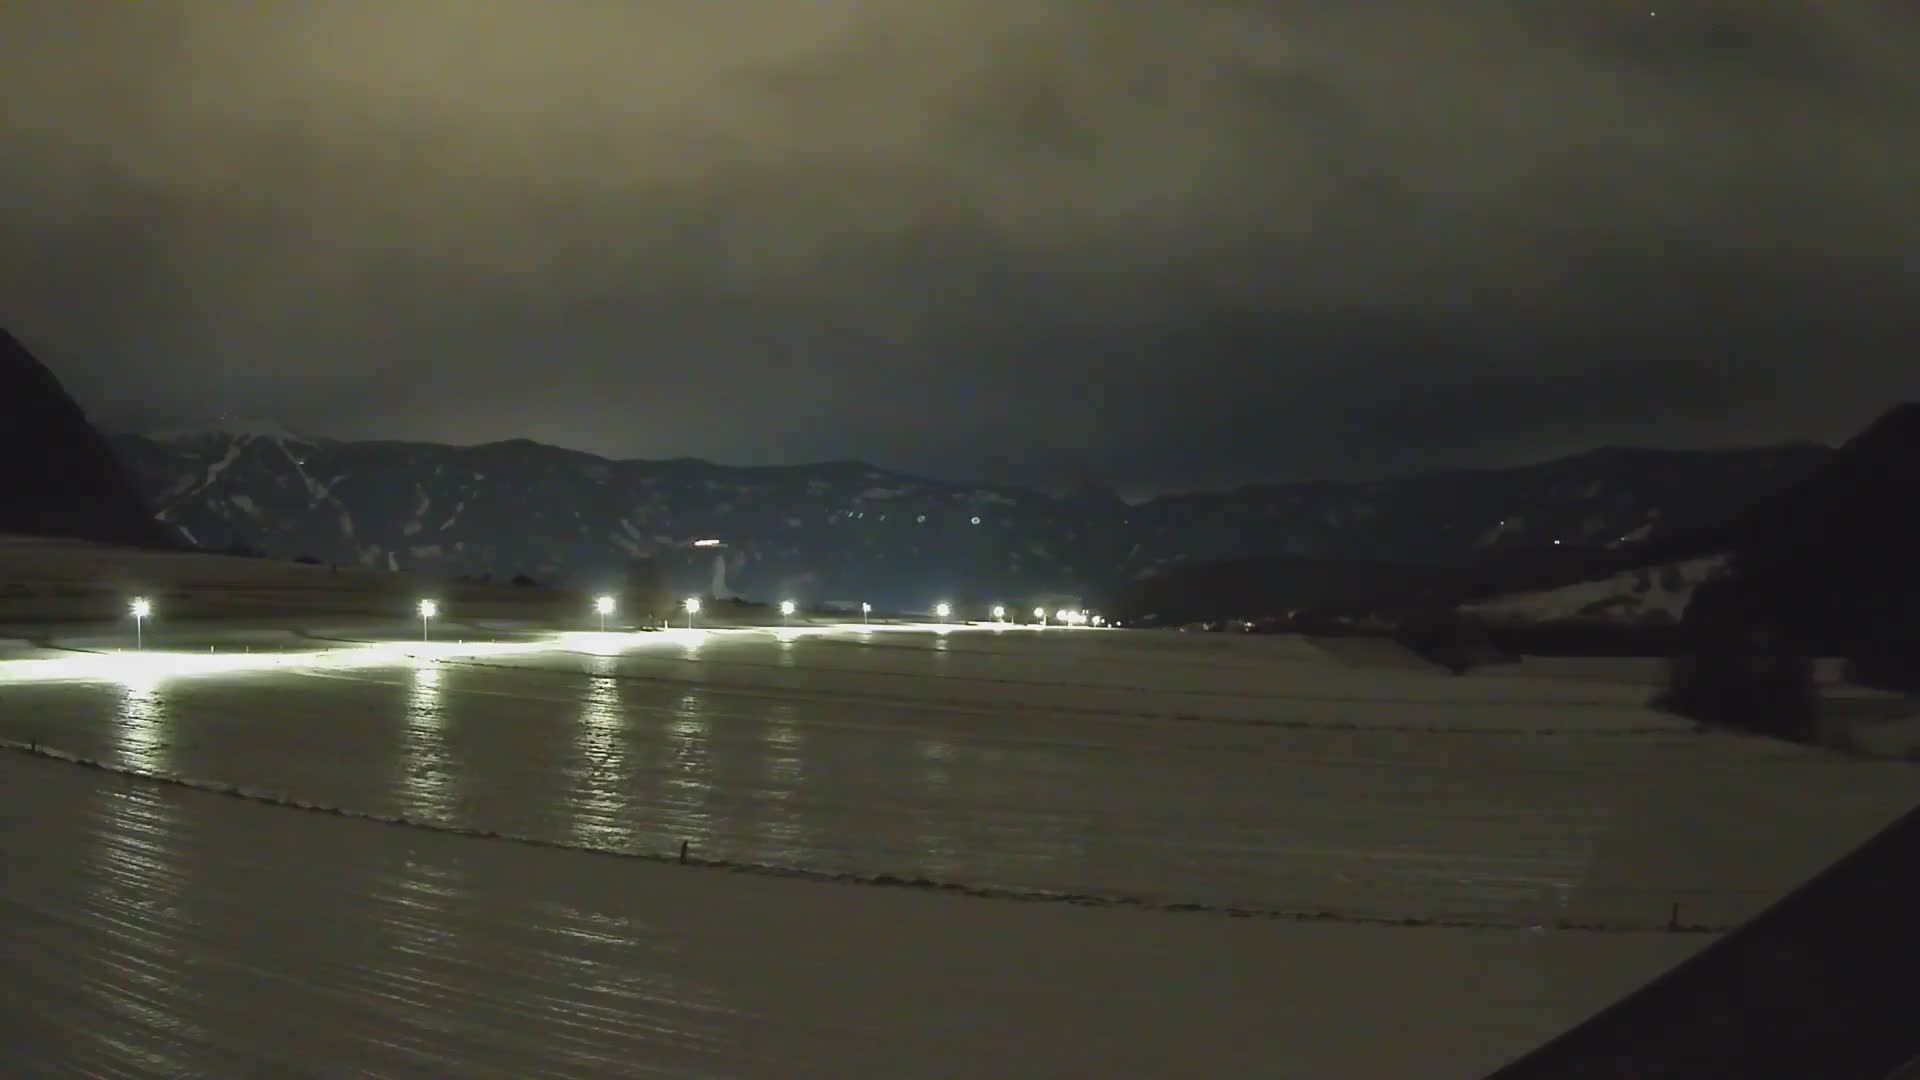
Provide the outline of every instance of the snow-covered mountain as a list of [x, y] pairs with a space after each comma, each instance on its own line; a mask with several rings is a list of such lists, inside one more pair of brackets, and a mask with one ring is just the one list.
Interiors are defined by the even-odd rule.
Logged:
[[1063, 499], [1028, 489], [947, 483], [849, 461], [786, 467], [729, 467], [695, 460], [617, 461], [521, 440], [470, 447], [417, 443], [312, 440], [252, 431], [117, 437], [115, 448], [164, 523], [204, 548], [249, 547], [274, 555], [448, 574], [530, 575], [543, 580], [592, 584], [640, 556], [657, 556], [686, 587], [710, 584], [718, 561], [732, 592], [924, 605], [937, 596], [963, 602], [1043, 592], [1094, 593], [1185, 563], [1273, 555], [1461, 566], [1515, 552], [1556, 552], [1640, 545], [1717, 523], [1738, 508], [1799, 478], [1827, 451], [1810, 445], [1727, 452], [1598, 451], [1527, 468], [1428, 474], [1374, 483], [1269, 485], [1161, 498], [1135, 505], [1080, 492]]

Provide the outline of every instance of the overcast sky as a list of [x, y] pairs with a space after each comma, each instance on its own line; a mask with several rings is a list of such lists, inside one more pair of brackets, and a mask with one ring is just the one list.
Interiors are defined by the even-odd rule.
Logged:
[[106, 425], [145, 428], [230, 411], [320, 434], [475, 441], [524, 436], [612, 455], [774, 463], [849, 457], [956, 478], [1061, 485], [1086, 478], [1133, 492], [1532, 459], [1598, 444], [1719, 445], [1846, 436], [1896, 400], [1920, 396], [1920, 22], [1909, 0], [1735, 0], [1646, 5], [1610, 0], [738, 0], [18, 2], [0, 15], [0, 316]]

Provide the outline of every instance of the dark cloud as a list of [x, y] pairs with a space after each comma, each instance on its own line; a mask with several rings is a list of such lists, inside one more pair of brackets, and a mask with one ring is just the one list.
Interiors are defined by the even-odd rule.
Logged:
[[1508, 460], [1603, 442], [1702, 444], [1845, 435], [1890, 401], [1919, 393], [1920, 19], [1898, 1], [1606, 3], [1145, 1], [519, 4], [492, 0], [270, 4], [211, 1], [187, 5], [26, 3], [0, 16], [0, 317], [50, 358], [97, 415], [142, 424], [228, 409], [327, 433], [473, 440], [524, 435], [607, 453], [759, 462], [850, 456], [953, 475], [1056, 484], [1088, 476], [1135, 489]]

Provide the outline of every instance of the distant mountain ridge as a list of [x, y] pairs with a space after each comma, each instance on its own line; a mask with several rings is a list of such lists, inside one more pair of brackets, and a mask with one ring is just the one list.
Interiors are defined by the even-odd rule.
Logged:
[[0, 532], [91, 540], [140, 546], [170, 546], [174, 541], [153, 519], [106, 442], [50, 371], [7, 331], [0, 328]]
[[1134, 505], [1087, 490], [1060, 498], [1025, 488], [940, 482], [855, 462], [736, 468], [696, 460], [616, 461], [521, 439], [466, 448], [424, 443], [337, 441], [252, 432], [205, 431], [161, 440], [132, 435], [113, 438], [113, 447], [168, 528], [185, 540], [215, 550], [237, 545], [276, 555], [444, 574], [520, 575], [584, 585], [605, 579], [639, 556], [659, 557], [680, 587], [706, 586], [720, 560], [729, 591], [813, 601], [857, 598], [918, 609], [943, 598], [964, 604], [1042, 594], [1100, 595], [1171, 568], [1208, 561], [1283, 556], [1463, 567], [1517, 553], [1625, 550], [1706, 528], [1758, 498], [1792, 484], [1830, 451], [1808, 444], [1730, 451], [1603, 450], [1520, 468], [1436, 473], [1375, 482], [1272, 484], [1158, 498]]

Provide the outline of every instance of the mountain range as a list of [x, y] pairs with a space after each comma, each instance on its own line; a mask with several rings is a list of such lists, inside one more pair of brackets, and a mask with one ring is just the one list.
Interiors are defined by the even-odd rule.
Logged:
[[1806, 443], [1735, 451], [1598, 450], [1529, 467], [1433, 473], [1372, 482], [1267, 484], [1126, 503], [1110, 491], [1090, 487], [1061, 497], [1025, 488], [956, 484], [849, 461], [782, 467], [734, 467], [690, 459], [619, 461], [523, 440], [475, 446], [319, 439], [228, 424], [218, 430], [111, 436], [112, 448], [157, 516], [176, 537], [195, 546], [454, 576], [529, 576], [545, 582], [586, 586], [611, 579], [642, 556], [657, 559], [677, 586], [819, 602], [863, 599], [916, 611], [944, 598], [965, 605], [1056, 594], [1097, 598], [1180, 566], [1261, 557], [1355, 560], [1437, 567], [1468, 567], [1490, 560], [1565, 560], [1580, 551], [1620, 557], [1713, 527], [1755, 500], [1794, 484], [1830, 451]]

